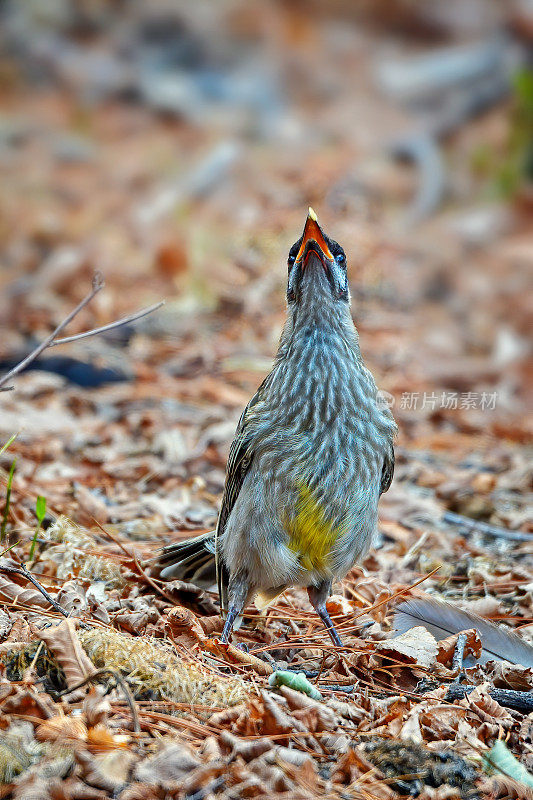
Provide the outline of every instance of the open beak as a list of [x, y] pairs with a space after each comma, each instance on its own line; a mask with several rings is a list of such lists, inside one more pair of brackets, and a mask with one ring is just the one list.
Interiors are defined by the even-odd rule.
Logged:
[[303, 233], [302, 242], [295, 261], [298, 262], [304, 258], [304, 266], [310, 252], [316, 252], [323, 262], [333, 260], [333, 256], [330, 251], [322, 231], [318, 223], [316, 214], [310, 206]]

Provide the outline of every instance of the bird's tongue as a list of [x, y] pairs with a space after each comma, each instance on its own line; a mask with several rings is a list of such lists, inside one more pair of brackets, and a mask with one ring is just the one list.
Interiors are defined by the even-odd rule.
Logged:
[[312, 240], [304, 256], [303, 263], [303, 269], [306, 271], [310, 269], [314, 271], [323, 270], [327, 272], [328, 266], [323, 254], [319, 248], [318, 244]]

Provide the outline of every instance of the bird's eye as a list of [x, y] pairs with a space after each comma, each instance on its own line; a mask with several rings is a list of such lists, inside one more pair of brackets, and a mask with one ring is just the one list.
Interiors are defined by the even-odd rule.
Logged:
[[346, 264], [346, 257], [344, 253], [339, 253], [335, 255], [335, 260], [338, 265], [343, 266]]
[[291, 265], [295, 263], [296, 257], [294, 254], [289, 254], [288, 259], [288, 264]]

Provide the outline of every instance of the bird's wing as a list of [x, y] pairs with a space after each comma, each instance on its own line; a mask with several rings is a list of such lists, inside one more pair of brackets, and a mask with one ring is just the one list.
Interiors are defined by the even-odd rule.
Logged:
[[224, 533], [227, 521], [242, 487], [244, 480], [252, 462], [254, 453], [254, 439], [252, 421], [255, 417], [253, 408], [261, 397], [265, 381], [261, 385], [244, 410], [239, 421], [234, 439], [231, 446], [226, 471], [226, 476], [221, 508], [216, 528], [215, 543], [215, 556], [219, 594], [222, 609], [226, 609], [226, 599], [229, 576], [221, 558], [220, 547], [220, 538]]
[[395, 456], [393, 446], [391, 443], [389, 452], [385, 458], [382, 470], [380, 489], [380, 494], [386, 492], [390, 486], [393, 478], [395, 462]]

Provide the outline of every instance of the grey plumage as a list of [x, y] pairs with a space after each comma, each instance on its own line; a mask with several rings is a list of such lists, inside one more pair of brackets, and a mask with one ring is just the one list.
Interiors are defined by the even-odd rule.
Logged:
[[336, 643], [340, 643], [324, 607], [334, 579], [343, 577], [368, 551], [376, 528], [378, 497], [391, 484], [394, 462], [392, 443], [396, 427], [390, 410], [379, 403], [374, 379], [363, 363], [356, 330], [350, 314], [345, 262], [343, 248], [323, 234], [310, 212], [302, 238], [290, 249], [288, 290], [289, 310], [274, 366], [242, 414], [230, 452], [222, 505], [215, 535], [168, 547], [162, 555], [163, 577], [181, 576], [194, 565], [194, 555], [215, 550], [222, 609], [236, 616], [247, 601], [261, 592], [265, 603], [291, 584], [310, 588], [310, 598]]
[[500, 626], [473, 613], [458, 608], [450, 603], [432, 598], [415, 598], [406, 601], [397, 607], [394, 618], [394, 629], [400, 634], [416, 626], [424, 626], [438, 641], [465, 630], [476, 629], [481, 639], [483, 648], [479, 661], [482, 665], [491, 660], [505, 660], [528, 667], [533, 667], [533, 647], [508, 628]]

